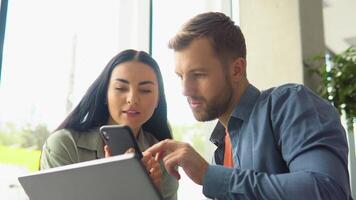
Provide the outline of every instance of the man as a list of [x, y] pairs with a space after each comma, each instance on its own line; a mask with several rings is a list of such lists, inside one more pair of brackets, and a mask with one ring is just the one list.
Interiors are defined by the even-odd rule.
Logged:
[[172, 140], [165, 140], [146, 150], [162, 159], [169, 173], [178, 178], [177, 166], [181, 167], [194, 182], [203, 186], [203, 194], [209, 198], [222, 199], [304, 199], [312, 200], [319, 199], [351, 199], [347, 165], [348, 148], [344, 129], [340, 123], [339, 115], [335, 109], [304, 86], [296, 84], [287, 84], [261, 92], [248, 82], [246, 74], [246, 47], [244, 37], [239, 27], [225, 15], [220, 13], [203, 13], [193, 18], [184, 25], [174, 38], [170, 40], [169, 47], [174, 50], [175, 58], [176, 72], [181, 79], [183, 90], [196, 119], [200, 121], [212, 120], [217, 118], [219, 121], [210, 139], [217, 147], [214, 157], [215, 165], [209, 165], [189, 144]]

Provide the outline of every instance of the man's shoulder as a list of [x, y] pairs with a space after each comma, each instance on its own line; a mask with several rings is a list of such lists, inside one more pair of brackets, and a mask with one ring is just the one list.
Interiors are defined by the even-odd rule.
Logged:
[[284, 84], [274, 87], [268, 89], [261, 92], [267, 92], [271, 94], [272, 95], [278, 95], [284, 93], [291, 92], [295, 92], [301, 90], [306, 90], [307, 88], [303, 84], [293, 83], [288, 83]]
[[267, 107], [277, 107], [289, 105], [297, 105], [295, 104], [302, 105], [303, 103], [303, 106], [316, 104], [321, 105], [325, 105], [329, 103], [327, 102], [307, 87], [301, 84], [292, 83], [285, 84], [270, 88], [266, 90], [262, 90], [259, 100], [259, 104], [267, 105]]
[[286, 83], [288, 84], [284, 84], [274, 87], [261, 91], [262, 96], [267, 96], [278, 97], [287, 96], [302, 92], [302, 93], [306, 93], [310, 94], [314, 93], [308, 88], [302, 84], [294, 83]]
[[317, 108], [315, 107], [322, 108], [327, 110], [331, 109], [333, 113], [337, 110], [326, 100], [321, 97], [309, 88], [302, 84], [293, 83], [284, 84], [261, 92], [262, 97], [267, 100], [266, 103], [272, 107], [280, 108], [283, 107], [287, 108], [288, 107], [298, 107], [298, 109], [304, 108], [306, 109]]

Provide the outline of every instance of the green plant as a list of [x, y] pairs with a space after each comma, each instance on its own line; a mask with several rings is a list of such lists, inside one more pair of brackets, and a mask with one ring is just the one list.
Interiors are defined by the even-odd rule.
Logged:
[[[320, 64], [315, 68], [311, 67], [311, 71], [316, 74], [321, 78], [321, 83], [317, 92], [324, 98], [331, 102], [342, 116], [344, 112], [346, 121], [349, 148], [350, 152], [349, 157], [350, 167], [350, 178], [351, 188], [355, 188], [356, 184], [356, 157], [354, 133], [354, 123], [356, 119], [356, 46], [352, 46], [340, 54], [334, 54], [328, 60], [323, 56], [316, 56], [313, 60]], [[352, 190], [353, 196], [356, 199], [356, 191]], [[312, 64], [311, 66], [316, 66]]]
[[331, 56], [329, 60], [326, 61], [326, 63], [330, 62], [331, 67], [329, 69], [324, 62], [319, 62], [325, 60], [325, 56], [316, 56], [313, 60], [323, 64], [312, 67], [311, 71], [316, 74], [320, 77], [322, 81], [319, 87], [318, 92], [321, 96], [329, 101], [336, 107], [340, 114], [341, 114], [344, 109], [346, 116], [346, 118], [351, 120], [356, 117], [356, 46], [352, 46], [345, 51], [339, 54], [335, 54]]
[[0, 126], [0, 145], [10, 146], [14, 146], [34, 149], [41, 150], [44, 143], [46, 139], [50, 133], [46, 125], [44, 124], [38, 124], [34, 126], [29, 125], [29, 124], [19, 127], [14, 124], [10, 122], [6, 122], [3, 126]]

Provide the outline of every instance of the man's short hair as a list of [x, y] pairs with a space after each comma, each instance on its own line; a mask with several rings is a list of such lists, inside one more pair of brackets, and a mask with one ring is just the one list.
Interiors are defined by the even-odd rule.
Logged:
[[196, 16], [191, 19], [182, 26], [180, 30], [169, 42], [168, 47], [176, 51], [182, 50], [189, 46], [191, 42], [195, 39], [206, 37], [210, 42], [217, 55], [221, 61], [228, 59], [234, 59], [238, 57], [246, 58], [246, 46], [244, 37], [239, 26], [235, 25], [234, 21], [232, 21], [229, 17], [222, 13], [214, 12], [206, 12], [208, 13], [203, 13]]

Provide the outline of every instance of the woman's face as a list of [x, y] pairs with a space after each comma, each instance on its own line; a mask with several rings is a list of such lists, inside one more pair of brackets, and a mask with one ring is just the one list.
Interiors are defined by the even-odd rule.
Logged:
[[158, 104], [159, 94], [157, 78], [153, 70], [149, 65], [136, 61], [130, 61], [119, 64], [115, 67], [112, 72], [108, 87], [107, 96], [107, 101], [109, 113], [110, 114], [108, 124], [120, 124], [127, 125], [137, 134], [143, 123], [144, 123], [153, 115], [154, 111]]

